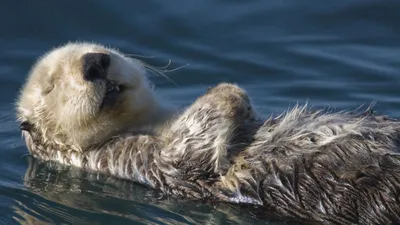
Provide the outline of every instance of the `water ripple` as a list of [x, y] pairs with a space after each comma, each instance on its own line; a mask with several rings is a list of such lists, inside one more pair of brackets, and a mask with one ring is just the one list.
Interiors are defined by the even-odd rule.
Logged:
[[257, 209], [224, 204], [210, 204], [168, 198], [138, 185], [111, 179], [69, 168], [35, 162], [29, 158], [15, 119], [15, 100], [30, 68], [37, 58], [46, 51], [67, 41], [84, 40], [98, 42], [118, 48], [127, 53], [155, 57], [144, 61], [156, 65], [165, 65], [171, 58], [173, 67], [190, 64], [183, 69], [167, 74], [178, 86], [160, 76], [149, 75], [163, 98], [181, 106], [187, 106], [210, 86], [223, 81], [235, 82], [246, 88], [253, 101], [263, 113], [278, 114], [299, 102], [322, 107], [333, 106], [339, 109], [354, 108], [377, 100], [376, 110], [400, 118], [400, 104], [399, 95], [400, 77], [397, 72], [400, 64], [398, 54], [400, 50], [399, 2], [395, 0], [380, 1], [370, 0], [329, 1], [322, 3], [316, 0], [244, 1], [179, 0], [174, 2], [157, 0], [143, 1], [139, 4], [129, 0], [113, 1], [58, 1], [44, 0], [23, 2], [9, 1], [0, 8], [0, 18], [7, 23], [0, 23], [2, 34], [0, 38], [0, 128], [0, 224], [46, 224], [51, 223], [88, 224], [266, 224], [268, 219], [254, 215]]

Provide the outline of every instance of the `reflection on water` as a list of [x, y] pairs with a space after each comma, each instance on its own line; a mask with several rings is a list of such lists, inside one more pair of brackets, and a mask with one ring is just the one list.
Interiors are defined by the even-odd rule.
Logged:
[[257, 207], [231, 205], [223, 203], [215, 203], [183, 200], [164, 196], [159, 192], [131, 182], [104, 176], [100, 174], [87, 172], [76, 168], [60, 165], [56, 163], [45, 163], [27, 156], [29, 166], [24, 178], [24, 185], [27, 190], [14, 190], [9, 193], [15, 200], [12, 206], [15, 213], [14, 219], [22, 224], [41, 224], [52, 223], [87, 224], [91, 223], [100, 224], [107, 224], [111, 221], [116, 224], [127, 224], [131, 223], [146, 224], [219, 224], [223, 223], [238, 224], [264, 224], [268, 223], [268, 218], [256, 218]]

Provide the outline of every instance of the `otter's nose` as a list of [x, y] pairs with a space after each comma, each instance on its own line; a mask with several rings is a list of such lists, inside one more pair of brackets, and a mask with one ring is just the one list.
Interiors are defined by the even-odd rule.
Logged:
[[110, 57], [108, 54], [100, 53], [87, 53], [82, 56], [83, 65], [83, 71], [84, 79], [91, 81], [95, 80], [96, 79], [105, 79], [106, 77], [106, 71], [110, 63]]

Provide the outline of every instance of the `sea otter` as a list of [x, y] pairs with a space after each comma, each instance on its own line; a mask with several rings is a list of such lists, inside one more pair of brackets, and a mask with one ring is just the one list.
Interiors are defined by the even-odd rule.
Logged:
[[310, 223], [339, 224], [400, 224], [400, 123], [394, 119], [378, 115], [369, 109], [364, 112], [334, 112], [318, 110], [297, 106], [278, 117], [263, 120], [254, 108], [244, 89], [233, 84], [223, 83], [211, 88], [191, 105], [182, 111], [163, 105], [150, 89], [141, 66], [137, 61], [126, 58], [123, 54], [100, 45], [77, 43], [55, 49], [39, 60], [33, 68], [17, 102], [17, 113], [28, 149], [35, 156], [44, 160], [52, 160], [138, 182], [172, 195], [190, 198], [258, 205], [269, 213], [281, 218]]

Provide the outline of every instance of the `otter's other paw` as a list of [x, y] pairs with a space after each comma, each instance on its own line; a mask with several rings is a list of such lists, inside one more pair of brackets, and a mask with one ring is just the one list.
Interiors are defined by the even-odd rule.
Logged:
[[162, 154], [163, 159], [173, 163], [176, 171], [175, 175], [193, 176], [217, 173], [224, 169], [228, 161], [227, 155], [228, 151], [232, 146], [236, 131], [243, 124], [250, 120], [254, 120], [254, 113], [249, 98], [244, 90], [235, 85], [224, 83], [210, 89], [202, 96], [201, 96], [174, 121], [168, 131], [164, 133], [166, 141], [166, 147]]
[[236, 122], [252, 121], [256, 119], [256, 113], [252, 106], [249, 98], [244, 89], [241, 88], [234, 84], [226, 83], [222, 83], [214, 87], [209, 88], [205, 94], [197, 100], [211, 105], [220, 112], [222, 116], [226, 117], [226, 119], [232, 119]]

